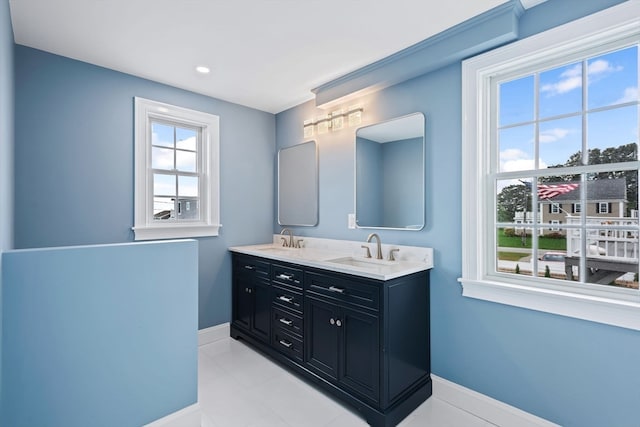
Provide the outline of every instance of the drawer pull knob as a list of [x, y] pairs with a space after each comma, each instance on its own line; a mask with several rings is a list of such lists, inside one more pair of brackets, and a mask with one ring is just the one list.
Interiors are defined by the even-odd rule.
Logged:
[[336, 326], [341, 327], [342, 325], [342, 324], [341, 320], [337, 319], [339, 320], [336, 320]]
[[254, 266], [250, 265], [245, 265], [244, 268], [248, 270], [254, 270], [255, 268]]
[[293, 302], [293, 298], [292, 297], [288, 297], [283, 295], [281, 295], [277, 298], [280, 300], [288, 303], [292, 303]]
[[335, 323], [335, 319], [331, 318], [330, 319], [330, 323], [331, 325], [335, 325], [336, 321]]
[[288, 326], [291, 326], [293, 323], [293, 321], [285, 318], [279, 318], [278, 321]]
[[344, 294], [346, 289], [333, 286], [330, 286], [329, 289], [330, 291], [335, 292], [340, 294]]
[[285, 280], [290, 280], [295, 276], [291, 275], [283, 274], [279, 274], [277, 277], [277, 278]]
[[292, 343], [284, 340], [280, 340], [279, 343], [287, 348], [290, 348], [292, 345]]

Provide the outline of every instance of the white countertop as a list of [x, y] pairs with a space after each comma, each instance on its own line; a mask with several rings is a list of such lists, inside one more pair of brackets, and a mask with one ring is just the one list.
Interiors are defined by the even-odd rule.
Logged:
[[[364, 245], [369, 246], [374, 257], [376, 252], [375, 244], [369, 243], [312, 238], [304, 237], [304, 248], [292, 248], [284, 247], [279, 243], [271, 243], [243, 246], [236, 246], [228, 249], [233, 252], [256, 256], [278, 261], [286, 262], [364, 277], [379, 280], [388, 280], [433, 268], [433, 250], [429, 248], [412, 247], [396, 245], [383, 245], [385, 258], [390, 249], [401, 249], [395, 253], [397, 260], [391, 261], [364, 257], [365, 251], [359, 246]], [[274, 242], [279, 241], [281, 236], [274, 234]]]

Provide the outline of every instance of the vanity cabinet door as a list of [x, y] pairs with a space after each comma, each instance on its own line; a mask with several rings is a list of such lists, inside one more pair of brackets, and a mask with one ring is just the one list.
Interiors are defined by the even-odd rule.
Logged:
[[314, 297], [305, 296], [305, 341], [306, 345], [305, 352], [305, 361], [308, 368], [322, 376], [335, 380], [338, 378], [338, 371], [339, 329], [336, 325], [336, 320], [339, 314], [338, 308], [333, 304]]
[[270, 342], [271, 317], [271, 290], [270, 286], [259, 281], [254, 282], [252, 295], [253, 299], [252, 322], [252, 331], [257, 336], [267, 342]]
[[378, 316], [359, 310], [337, 305], [333, 301], [306, 295], [305, 300], [305, 317], [306, 365], [311, 370], [374, 402], [379, 402], [380, 355], [379, 322]]
[[238, 256], [234, 258], [232, 319], [234, 325], [251, 333], [255, 337], [266, 342], [270, 342], [271, 316], [271, 287], [269, 279], [269, 272], [270, 264], [250, 257]]
[[380, 380], [380, 337], [378, 316], [359, 310], [342, 307], [340, 317], [341, 323], [340, 330], [341, 334], [340, 345], [339, 382], [355, 392], [367, 397], [374, 402], [379, 402]]

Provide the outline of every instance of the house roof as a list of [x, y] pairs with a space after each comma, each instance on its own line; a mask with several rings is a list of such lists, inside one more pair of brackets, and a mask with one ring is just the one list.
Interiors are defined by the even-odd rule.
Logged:
[[[591, 201], [618, 200], [626, 200], [626, 178], [616, 178], [612, 179], [606, 179], [590, 180], [586, 182], [587, 194], [586, 200]], [[578, 202], [580, 199], [580, 182], [574, 181], [573, 184], [578, 184], [577, 188], [569, 192], [561, 194], [547, 200], [554, 202], [563, 201], [574, 201]], [[555, 184], [567, 184], [567, 182], [562, 182], [560, 183], [552, 183]]]

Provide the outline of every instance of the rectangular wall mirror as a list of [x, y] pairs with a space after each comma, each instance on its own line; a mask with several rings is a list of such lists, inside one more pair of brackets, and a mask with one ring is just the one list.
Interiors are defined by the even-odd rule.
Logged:
[[317, 148], [315, 140], [282, 149], [278, 151], [278, 224], [285, 226], [315, 226], [318, 222], [318, 171]]
[[355, 205], [356, 225], [360, 228], [379, 228], [405, 230], [419, 230], [424, 227], [425, 219], [425, 158], [425, 116], [421, 113], [415, 113], [406, 116], [360, 128], [356, 132], [355, 155]]

